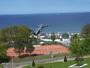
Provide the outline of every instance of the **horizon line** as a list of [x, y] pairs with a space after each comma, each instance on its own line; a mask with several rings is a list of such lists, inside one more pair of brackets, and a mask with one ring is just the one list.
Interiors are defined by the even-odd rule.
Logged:
[[57, 14], [70, 13], [90, 13], [90, 12], [86, 12], [88, 11], [84, 12], [59, 12], [53, 13], [55, 12], [51, 13], [23, 13], [25, 14], [21, 13], [11, 14], [0, 14], [1, 15], [32, 15], [37, 14], [35, 15], [42, 14]]

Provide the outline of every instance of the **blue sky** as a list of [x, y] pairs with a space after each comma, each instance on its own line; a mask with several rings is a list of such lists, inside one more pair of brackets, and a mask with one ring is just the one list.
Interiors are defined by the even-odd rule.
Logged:
[[40, 13], [38, 14], [43, 13], [57, 13], [72, 12], [90, 12], [90, 0], [0, 0], [0, 15], [3, 14], [1, 15], [6, 14], [35, 14]]

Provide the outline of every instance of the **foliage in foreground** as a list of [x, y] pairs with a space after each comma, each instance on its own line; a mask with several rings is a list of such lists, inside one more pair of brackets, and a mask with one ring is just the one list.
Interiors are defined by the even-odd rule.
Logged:
[[4, 55], [0, 56], [0, 63], [5, 63], [10, 61], [10, 58], [8, 56]]
[[26, 46], [26, 52], [30, 52], [30, 54], [33, 50], [34, 49], [32, 45], [32, 38], [30, 38], [30, 35], [32, 35], [32, 30], [25, 26], [9, 26], [11, 27], [7, 27], [0, 30], [0, 43], [2, 43], [10, 47], [14, 47], [16, 52], [18, 52], [20, 56], [21, 51], [22, 53], [24, 49]]
[[10, 60], [10, 58], [6, 55], [6, 51], [8, 47], [2, 44], [0, 44], [0, 63], [9, 62]]

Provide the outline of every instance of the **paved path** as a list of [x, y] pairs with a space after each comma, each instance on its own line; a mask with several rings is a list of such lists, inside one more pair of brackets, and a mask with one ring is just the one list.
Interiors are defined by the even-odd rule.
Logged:
[[[63, 60], [63, 58], [48, 58], [50, 59], [37, 60], [35, 60], [35, 63], [41, 63], [39, 64], [44, 63], [49, 63], [58, 62], [62, 62]], [[22, 68], [24, 66], [33, 64], [32, 63], [32, 61], [27, 61], [29, 62], [25, 62], [15, 63], [13, 64], [13, 68]], [[4, 63], [4, 68], [12, 68], [11, 65], [11, 63], [6, 63], [5, 65]], [[67, 59], [70, 60], [72, 59]]]

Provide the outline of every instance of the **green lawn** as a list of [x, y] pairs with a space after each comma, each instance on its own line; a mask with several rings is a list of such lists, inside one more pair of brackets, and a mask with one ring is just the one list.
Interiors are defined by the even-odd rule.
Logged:
[[0, 68], [2, 68], [2, 65], [0, 63]]
[[71, 63], [72, 64], [76, 62], [69, 61], [68, 63], [60, 62], [52, 63], [40, 64], [36, 65], [36, 67], [32, 67], [26, 66], [23, 68], [37, 68], [39, 66], [44, 66], [44, 68], [67, 68], [67, 65], [68, 67]]
[[85, 63], [89, 64], [84, 68], [90, 68], [90, 58], [86, 58], [88, 59], [85, 59], [84, 63]]
[[[44, 68], [68, 68], [68, 66], [75, 63], [75, 61], [69, 61], [67, 62], [63, 63], [65, 62], [60, 62], [50, 63], [40, 64], [36, 64], [36, 66], [34, 67], [26, 66], [22, 68], [37, 68], [39, 66], [44, 66]], [[90, 58], [88, 58], [84, 60], [84, 64], [85, 63], [89, 64], [83, 68], [90, 68]]]

